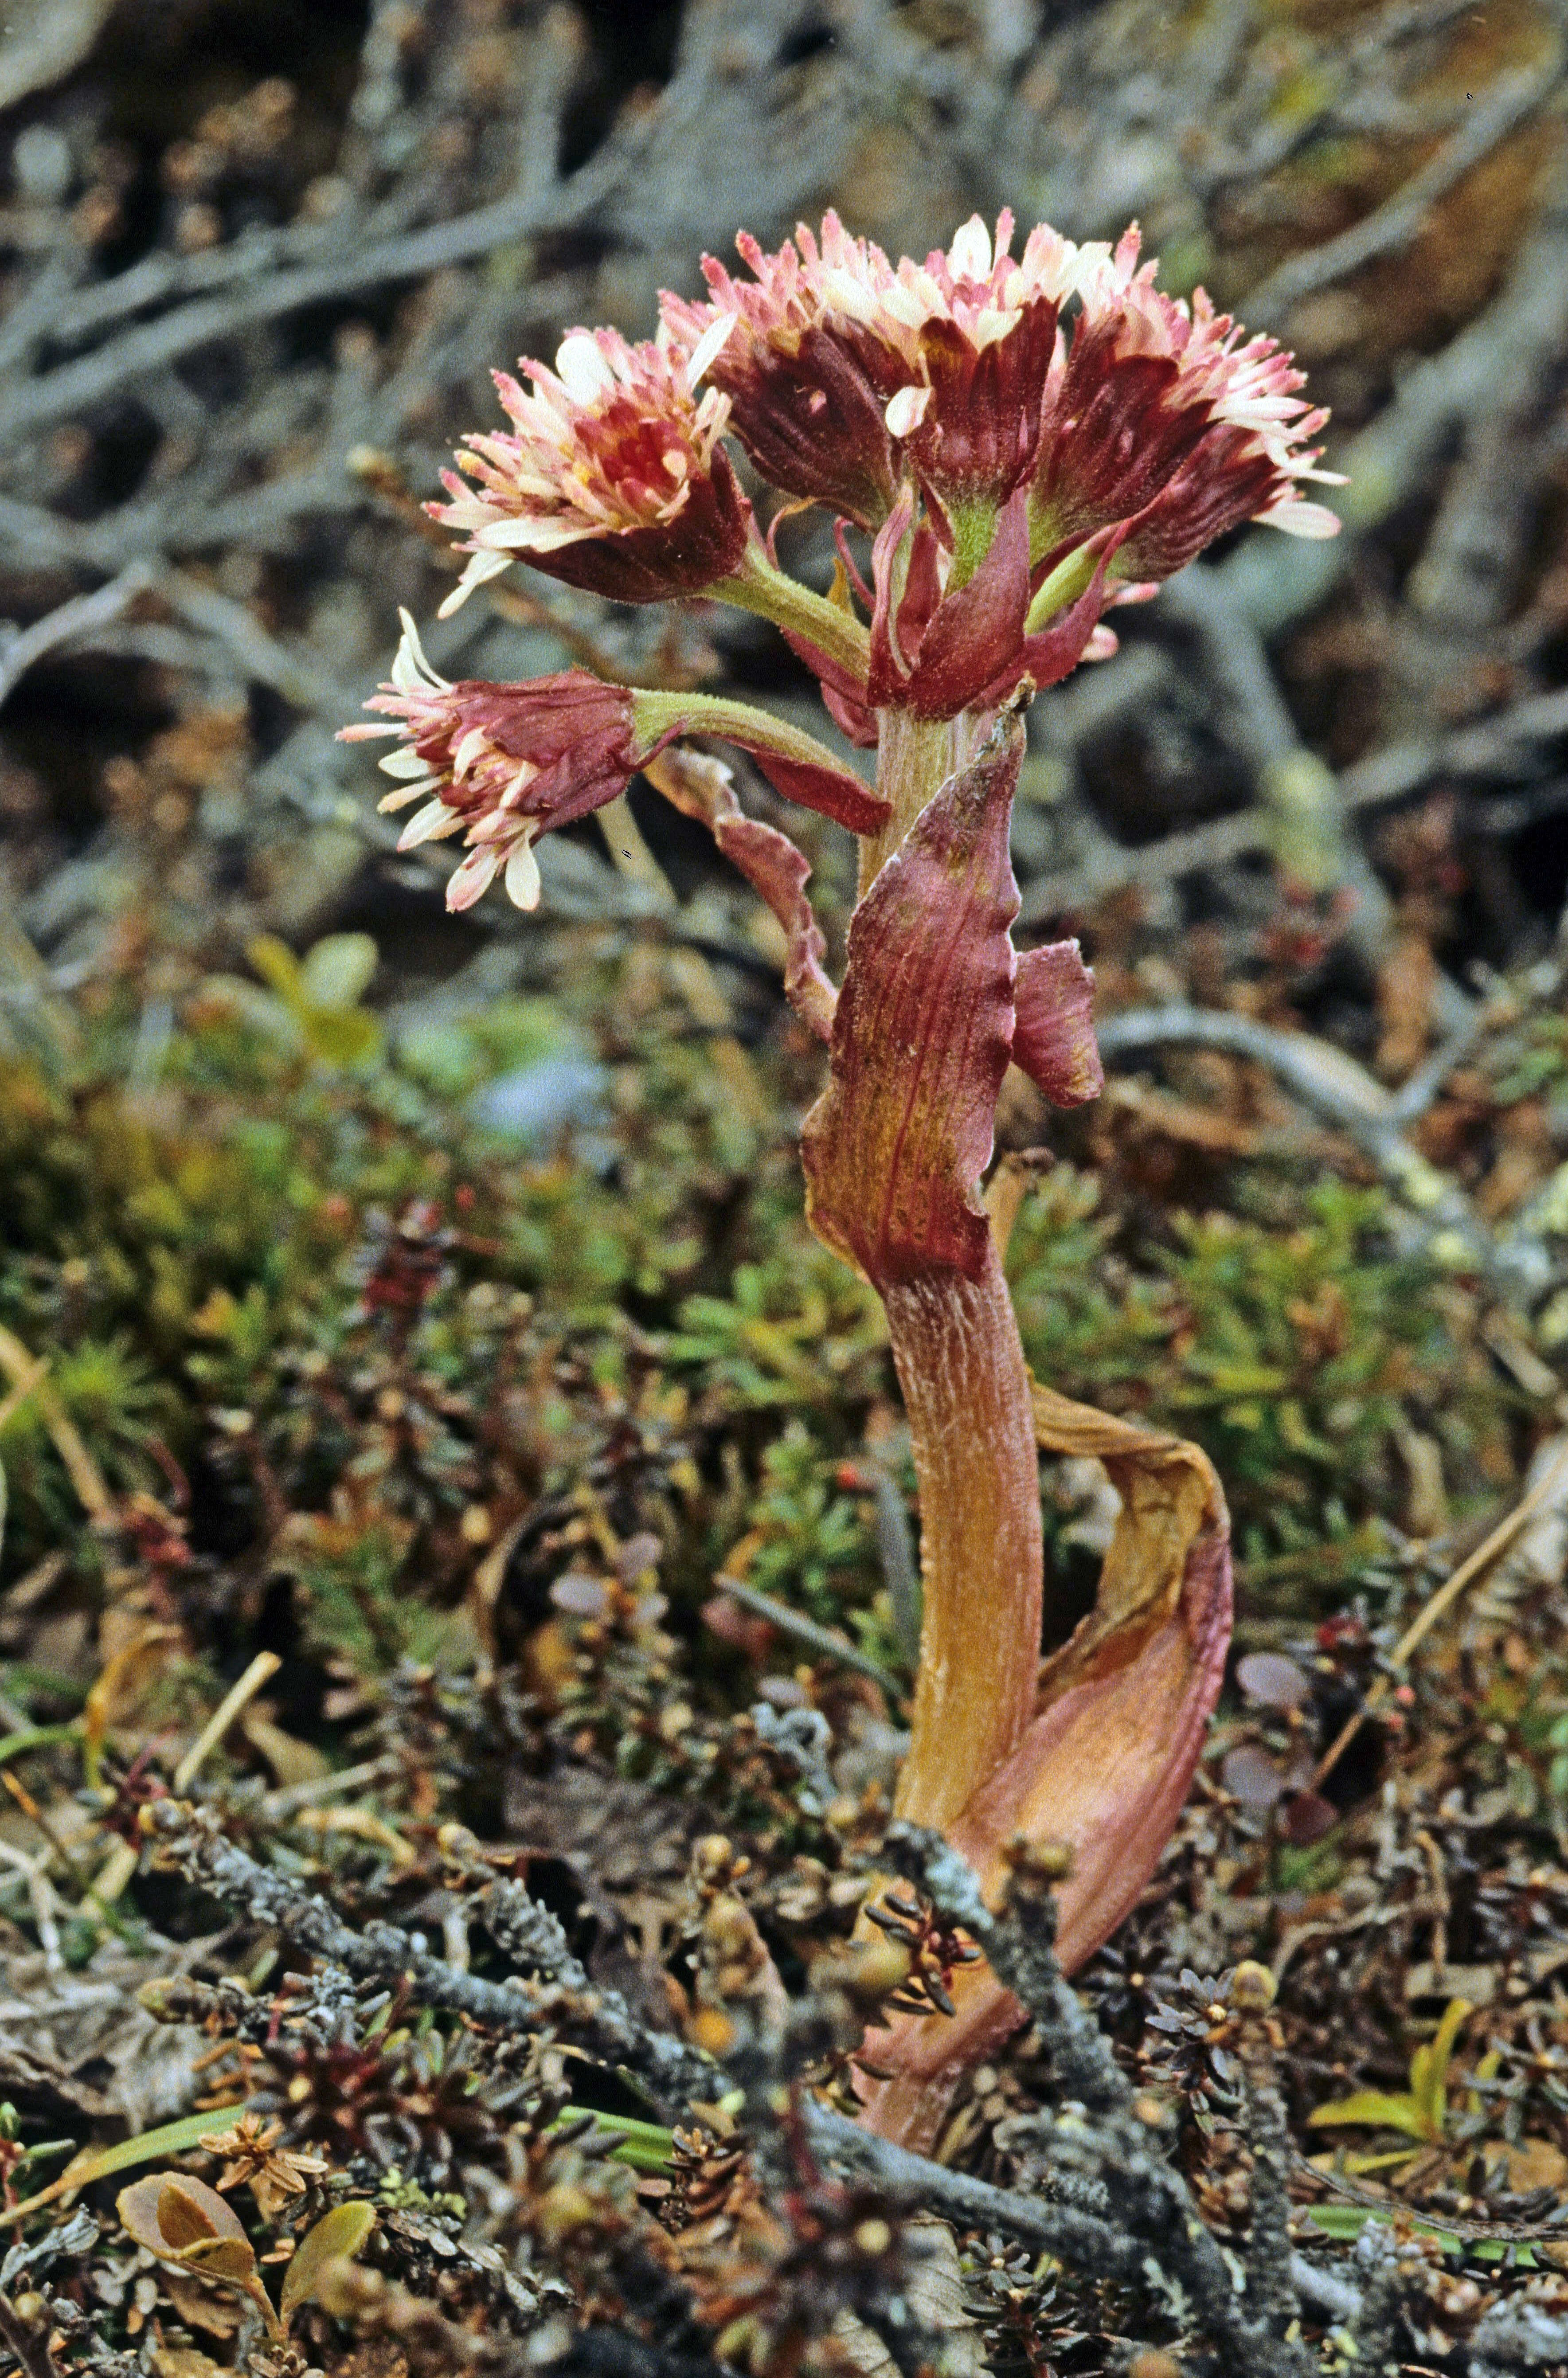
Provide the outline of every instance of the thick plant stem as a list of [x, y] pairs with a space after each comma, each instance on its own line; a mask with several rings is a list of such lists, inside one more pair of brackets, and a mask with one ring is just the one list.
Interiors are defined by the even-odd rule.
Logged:
[[945, 1268], [889, 1288], [884, 1293], [892, 1346], [911, 1428], [921, 1516], [924, 1603], [921, 1651], [910, 1750], [900, 1777], [895, 1811], [914, 1822], [946, 1828], [1018, 1745], [1035, 1708], [1041, 1627], [1043, 1554], [1036, 1447], [1028, 1375], [1007, 1285], [993, 1244], [979, 1279]]
[[860, 837], [858, 893], [861, 896], [954, 766], [961, 722], [921, 720], [905, 712], [891, 709], [880, 713], [877, 789], [892, 807], [888, 822], [878, 833]]

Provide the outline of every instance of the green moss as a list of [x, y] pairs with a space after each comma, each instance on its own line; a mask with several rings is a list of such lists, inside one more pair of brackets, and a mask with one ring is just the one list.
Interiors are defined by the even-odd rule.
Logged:
[[1127, 1253], [1127, 1232], [1097, 1210], [1095, 1185], [1062, 1168], [1027, 1202], [1009, 1260], [1027, 1355], [1036, 1375], [1084, 1401], [1109, 1404], [1196, 1439], [1211, 1456], [1224, 1483], [1251, 1585], [1289, 1592], [1308, 1584], [1342, 1591], [1363, 1577], [1387, 1549], [1376, 1519], [1401, 1519], [1408, 1483], [1399, 1443], [1412, 1426], [1436, 1438], [1450, 1492], [1475, 1494], [1509, 1461], [1509, 1425], [1516, 1399], [1470, 1334], [1475, 1318], [1436, 1267], [1391, 1251], [1382, 1194], [1325, 1180], [1303, 1191], [1262, 1171], [1238, 1182], [1240, 1213], [1169, 1214], [1162, 1239]]

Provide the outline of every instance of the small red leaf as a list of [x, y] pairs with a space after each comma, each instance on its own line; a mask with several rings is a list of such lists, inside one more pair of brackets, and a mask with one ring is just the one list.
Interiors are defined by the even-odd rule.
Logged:
[[1281, 1829], [1286, 1838], [1293, 1846], [1307, 1847], [1323, 1838], [1338, 1820], [1338, 1812], [1325, 1797], [1314, 1790], [1307, 1789], [1299, 1793], [1289, 1800], [1282, 1814]]
[[1021, 488], [1001, 510], [989, 548], [969, 583], [940, 603], [919, 644], [917, 667], [903, 699], [916, 715], [940, 718], [954, 715], [1007, 670], [1022, 650], [1024, 616], [1029, 603], [1029, 538], [1026, 492]]
[[1013, 1060], [1053, 1104], [1069, 1109], [1099, 1096], [1105, 1078], [1093, 1023], [1094, 977], [1083, 961], [1077, 942], [1070, 940], [1027, 951], [1019, 956], [1014, 995]]
[[833, 1027], [831, 1084], [805, 1122], [803, 1151], [813, 1229], [881, 1288], [941, 1266], [978, 1279], [989, 1243], [989, 1224], [976, 1193], [993, 1142], [995, 1109], [1011, 1043], [1013, 955], [1009, 931], [1019, 904], [1008, 850], [1011, 807], [1023, 750], [1023, 727], [1010, 717], [975, 762], [948, 780], [882, 868], [851, 919], [845, 976]]
[[787, 942], [784, 989], [793, 1005], [822, 1041], [830, 1039], [837, 994], [822, 966], [826, 944], [805, 891], [811, 871], [803, 854], [783, 833], [743, 815], [724, 765], [699, 753], [675, 749], [662, 753], [645, 769], [650, 779], [675, 807], [709, 825], [721, 850], [758, 891], [782, 926]]
[[756, 763], [783, 796], [830, 818], [856, 834], [874, 834], [888, 823], [888, 803], [848, 769], [829, 768], [786, 758], [760, 745], [749, 748]]

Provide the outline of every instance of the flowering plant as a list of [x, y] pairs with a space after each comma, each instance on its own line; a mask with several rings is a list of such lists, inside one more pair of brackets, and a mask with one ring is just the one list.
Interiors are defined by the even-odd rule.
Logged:
[[[1034, 230], [1014, 259], [1011, 218], [966, 223], [946, 251], [896, 264], [831, 215], [770, 256], [743, 234], [744, 278], [708, 259], [705, 301], [665, 295], [658, 338], [633, 347], [611, 330], [571, 332], [556, 361], [497, 381], [511, 429], [472, 438], [433, 516], [463, 534], [469, 562], [447, 609], [519, 558], [575, 586], [634, 604], [701, 594], [770, 617], [817, 677], [827, 711], [854, 745], [877, 752], [874, 787], [816, 739], [739, 701], [614, 687], [576, 669], [523, 685], [449, 684], [427, 667], [413, 622], [363, 735], [396, 736], [386, 808], [420, 803], [401, 839], [464, 836], [449, 902], [467, 907], [499, 873], [521, 907], [540, 897], [533, 840], [615, 799], [639, 768], [712, 831], [784, 927], [787, 995], [829, 1051], [828, 1084], [803, 1128], [810, 1223], [880, 1293], [909, 1418], [920, 1497], [925, 1615], [910, 1746], [896, 1794], [899, 1815], [943, 1830], [993, 1887], [1017, 1837], [1068, 1845], [1059, 1942], [1070, 1966], [1092, 1952], [1132, 1905], [1174, 1824], [1218, 1688], [1230, 1627], [1227, 1519], [1216, 1478], [1197, 1449], [1070, 1403], [1030, 1380], [981, 1183], [1009, 1064], [1065, 1107], [1098, 1091], [1091, 979], [1073, 942], [1016, 952], [1009, 829], [1029, 698], [1115, 645], [1106, 614], [1144, 597], [1221, 533], [1252, 518], [1311, 537], [1338, 527], [1301, 486], [1323, 479], [1300, 376], [1274, 342], [1158, 291], [1133, 229], [1113, 248]], [[902, 2017], [867, 2048], [866, 2120], [913, 2144], [928, 2140], [953, 2074], [1004, 2036], [1020, 2012], [982, 1963], [954, 1976], [955, 2015]], [[1095, 1612], [1044, 1666], [1038, 1447], [1100, 1458], [1122, 1497]], [[860, 837], [860, 883], [838, 988], [807, 896], [808, 861], [782, 833], [744, 816], [723, 765], [678, 744], [692, 733], [745, 748], [784, 793], [834, 818]], [[784, 572], [730, 462], [727, 437], [782, 496], [833, 512], [840, 564], [825, 594]]]

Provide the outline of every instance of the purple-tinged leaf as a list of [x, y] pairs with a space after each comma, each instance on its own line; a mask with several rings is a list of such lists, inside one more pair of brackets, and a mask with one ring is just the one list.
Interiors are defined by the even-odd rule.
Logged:
[[784, 797], [829, 817], [856, 834], [871, 835], [886, 824], [889, 813], [887, 802], [849, 770], [818, 765], [784, 757], [760, 745], [747, 746], [760, 769]]
[[1256, 1652], [1244, 1656], [1237, 1664], [1236, 1681], [1244, 1697], [1272, 1710], [1286, 1712], [1303, 1706], [1311, 1698], [1311, 1681], [1293, 1660], [1280, 1653]]
[[1012, 1059], [1047, 1099], [1060, 1108], [1073, 1108], [1100, 1095], [1105, 1078], [1093, 1023], [1094, 976], [1083, 963], [1077, 942], [1070, 940], [1028, 951], [1019, 955], [1015, 985]]
[[1287, 1780], [1279, 1762], [1259, 1745], [1243, 1743], [1227, 1754], [1220, 1770], [1224, 1789], [1251, 1812], [1262, 1813], [1274, 1807], [1287, 1789]]
[[[1068, 1972], [1082, 1964], [1131, 1909], [1157, 1862], [1189, 1788], [1223, 1676], [1232, 1616], [1228, 1521], [1217, 1478], [1196, 1447], [1093, 1411], [1036, 1386], [1034, 1390], [1038, 1441], [1048, 1452], [1102, 1459], [1123, 1503], [1103, 1567], [1095, 1608], [1043, 1670], [1039, 1709], [1016, 1750], [946, 1832], [993, 1895], [1012, 1839], [1066, 1845], [1073, 1862], [1058, 1893], [1058, 1954]], [[866, 2127], [910, 2146], [928, 2146], [946, 2107], [944, 2085], [983, 2060], [1023, 2021], [1023, 2011], [986, 1965], [955, 1974], [956, 2018], [909, 2017], [867, 2039], [866, 2063], [892, 2078], [865, 2086]]]
[[784, 979], [785, 994], [810, 1028], [825, 1042], [831, 1039], [837, 993], [822, 965], [827, 946], [806, 893], [810, 865], [793, 842], [773, 828], [745, 817], [734, 794], [727, 769], [721, 763], [681, 748], [661, 752], [645, 769], [651, 782], [681, 811], [708, 824], [719, 847], [760, 895], [783, 928], [787, 946]]
[[1009, 816], [1024, 740], [1020, 723], [1009, 717], [976, 760], [944, 784], [879, 873], [850, 923], [845, 977], [833, 1026], [831, 1083], [804, 1125], [803, 1149], [812, 1227], [881, 1289], [943, 1266], [977, 1280], [985, 1266], [990, 1229], [977, 1190], [992, 1148], [995, 1109], [1011, 1042], [1013, 957], [1009, 931], [1019, 904], [1009, 855]]
[[1009, 669], [1021, 653], [1029, 595], [1029, 537], [1025, 492], [1021, 488], [1000, 512], [989, 548], [969, 583], [940, 603], [921, 638], [915, 672], [902, 698], [916, 715], [936, 718], [953, 717]]

